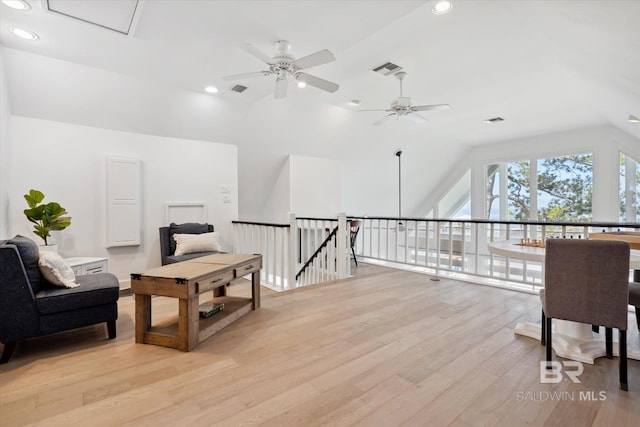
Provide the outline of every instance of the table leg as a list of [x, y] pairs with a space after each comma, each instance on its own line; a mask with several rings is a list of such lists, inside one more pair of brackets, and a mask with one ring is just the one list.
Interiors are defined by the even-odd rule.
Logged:
[[136, 343], [144, 343], [144, 336], [151, 326], [151, 296], [149, 295], [135, 294], [135, 325]]
[[260, 269], [252, 273], [252, 309], [254, 310], [260, 307], [261, 303], [260, 298]]
[[182, 351], [189, 351], [196, 347], [199, 343], [199, 300], [197, 296], [189, 299], [179, 299], [178, 340], [178, 348]]

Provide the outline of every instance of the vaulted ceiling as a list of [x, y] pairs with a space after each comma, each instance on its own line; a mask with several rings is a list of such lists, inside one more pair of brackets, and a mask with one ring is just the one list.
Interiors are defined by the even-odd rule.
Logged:
[[[434, 16], [431, 1], [348, 0], [294, 1], [135, 0], [110, 1], [90, 0], [27, 0], [32, 10], [23, 13], [0, 5], [0, 42], [3, 46], [13, 114], [129, 131], [238, 144], [240, 156], [241, 215], [259, 212], [287, 153], [333, 158], [345, 163], [349, 183], [359, 189], [368, 184], [374, 189], [360, 191], [359, 212], [372, 212], [397, 170], [393, 150], [402, 146], [406, 154], [407, 192], [424, 196], [470, 146], [608, 123], [640, 139], [640, 125], [627, 122], [629, 113], [640, 117], [640, 1], [545, 1], [455, 0], [451, 14]], [[336, 61], [313, 68], [308, 72], [341, 85], [333, 95], [311, 87], [299, 89], [291, 82], [287, 99], [273, 100], [274, 76], [231, 82], [221, 79], [225, 75], [262, 70], [264, 64], [237, 47], [239, 43], [249, 43], [268, 54], [275, 53], [274, 43], [279, 40], [291, 41], [291, 53], [298, 58], [325, 48], [335, 53]], [[376, 127], [370, 125], [383, 114], [354, 110], [386, 108], [399, 94], [398, 80], [370, 71], [389, 60], [407, 71], [403, 92], [416, 104], [449, 103], [452, 110], [422, 113], [430, 121], [420, 124], [395, 120]], [[37, 41], [20, 40], [8, 32], [10, 26], [27, 28], [41, 36]], [[229, 91], [237, 82], [249, 87], [243, 94]], [[71, 18], [48, 8], [85, 16], [86, 21]], [[216, 95], [203, 94], [207, 84], [220, 88]], [[120, 33], [85, 21], [121, 27]], [[483, 120], [499, 116], [506, 121], [489, 125]], [[361, 100], [357, 108], [347, 104], [352, 99]]]

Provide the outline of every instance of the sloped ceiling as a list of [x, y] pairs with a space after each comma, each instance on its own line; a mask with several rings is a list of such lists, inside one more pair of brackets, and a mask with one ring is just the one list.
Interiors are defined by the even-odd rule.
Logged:
[[[421, 200], [470, 146], [608, 123], [640, 139], [640, 125], [626, 122], [628, 114], [640, 115], [640, 1], [546, 1], [454, 0], [454, 11], [441, 17], [431, 14], [432, 1], [280, 1], [138, 0], [133, 30], [126, 35], [49, 11], [34, 0], [30, 12], [19, 12], [0, 5], [0, 42], [5, 49], [5, 64], [13, 114], [121, 130], [238, 144], [240, 156], [240, 213], [246, 216], [258, 216], [285, 156], [295, 154], [340, 159], [345, 166], [344, 183], [353, 197], [344, 204], [352, 213], [395, 214], [396, 147], [404, 148], [403, 171], [406, 175], [406, 214], [412, 213], [411, 199]], [[335, 95], [291, 85], [287, 100], [272, 99], [273, 79], [263, 78], [225, 83], [221, 76], [263, 69], [260, 62], [236, 47], [246, 41], [271, 54], [274, 42], [283, 39], [291, 41], [291, 53], [298, 58], [324, 48], [334, 51], [337, 61], [317, 67], [309, 72], [342, 85]], [[398, 96], [398, 81], [369, 71], [389, 60], [408, 71], [403, 91], [415, 104], [450, 103], [451, 111], [424, 113], [430, 121], [421, 125], [395, 120], [377, 128], [370, 125], [381, 116], [377, 113], [359, 113], [346, 102], [359, 98], [361, 109], [384, 108]], [[40, 34], [40, 40], [28, 43], [9, 34], [9, 26], [21, 26]], [[250, 87], [241, 95], [228, 90], [237, 82]], [[211, 83], [221, 89], [217, 95], [203, 94], [202, 89]], [[482, 121], [500, 115], [506, 121], [491, 126]], [[68, 3], [98, 4], [88, 0], [73, 0]]]

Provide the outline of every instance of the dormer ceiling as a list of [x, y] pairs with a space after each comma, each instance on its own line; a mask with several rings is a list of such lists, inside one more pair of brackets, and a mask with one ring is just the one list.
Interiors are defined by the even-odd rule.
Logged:
[[[405, 88], [416, 105], [449, 103], [452, 110], [429, 118], [429, 129], [447, 129], [455, 133], [450, 138], [470, 144], [609, 122], [640, 138], [639, 126], [631, 127], [626, 117], [640, 114], [640, 1], [534, 1], [456, 0], [453, 12], [439, 17], [432, 13], [433, 1], [403, 0], [374, 1], [348, 0], [343, 1], [101, 0], [26, 0], [32, 7], [27, 13], [0, 7], [0, 42], [3, 46], [138, 79], [160, 86], [200, 93], [210, 84], [220, 90], [213, 96], [249, 106], [256, 102], [294, 102], [273, 99], [273, 82], [269, 79], [223, 81], [222, 76], [256, 70], [261, 64], [237, 46], [245, 42], [271, 54], [278, 39], [292, 41], [291, 51], [299, 55], [327, 48], [336, 55], [336, 61], [319, 66], [313, 71], [341, 86], [337, 93], [326, 93], [312, 87], [297, 89], [292, 82], [289, 92], [306, 91], [308, 102], [329, 104], [352, 111], [349, 100], [360, 100], [359, 109], [380, 108], [397, 94], [397, 80], [371, 70], [386, 63], [397, 64], [410, 75]], [[20, 24], [41, 37], [32, 43], [13, 37], [6, 28]], [[492, 117], [504, 117], [504, 124], [489, 127], [484, 121]], [[236, 84], [251, 88], [241, 94], [231, 90]], [[373, 112], [363, 122], [372, 123], [377, 117]]]

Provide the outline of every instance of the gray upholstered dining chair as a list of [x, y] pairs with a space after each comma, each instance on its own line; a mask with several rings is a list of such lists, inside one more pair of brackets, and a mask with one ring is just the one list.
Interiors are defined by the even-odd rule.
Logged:
[[630, 249], [628, 243], [620, 241], [561, 239], [549, 239], [546, 244], [545, 263], [545, 288], [539, 293], [542, 304], [542, 320], [543, 335], [546, 347], [546, 361], [550, 367], [552, 344], [552, 319], [561, 319], [595, 325], [605, 326], [606, 356], [612, 358], [612, 328], [619, 329], [619, 368], [620, 388], [627, 391], [627, 359], [626, 336], [628, 316], [629, 279], [629, 263]]

